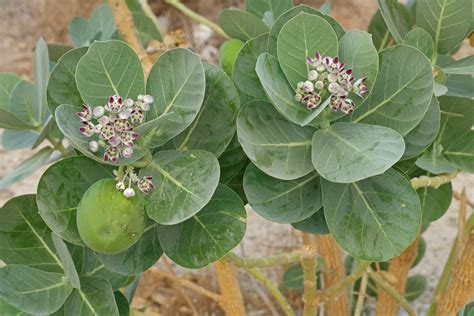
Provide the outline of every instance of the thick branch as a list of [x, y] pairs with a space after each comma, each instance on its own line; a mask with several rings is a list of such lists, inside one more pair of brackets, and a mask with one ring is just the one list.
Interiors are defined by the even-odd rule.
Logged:
[[219, 283], [221, 290], [221, 295], [220, 306], [225, 312], [227, 316], [236, 316], [245, 315], [245, 309], [242, 295], [237, 279], [235, 268], [231, 264], [224, 260], [220, 260], [214, 264], [216, 271]]
[[409, 316], [417, 316], [418, 314], [405, 298], [392, 287], [378, 274], [374, 272], [369, 272], [369, 277], [375, 282], [377, 286], [381, 288], [387, 293], [394, 299], [405, 309]]
[[437, 188], [442, 185], [446, 183], [448, 183], [457, 176], [458, 172], [453, 173], [441, 175], [432, 177], [424, 176], [413, 178], [411, 179], [411, 183], [413, 187], [413, 188], [417, 189], [423, 187], [430, 187]]
[[292, 251], [294, 252], [285, 253], [273, 256], [267, 257], [256, 258], [242, 257], [234, 253], [230, 253], [226, 256], [226, 260], [227, 260], [236, 266], [242, 268], [259, 268], [270, 267], [278, 265], [288, 264], [299, 260], [301, 255], [301, 251]]
[[318, 303], [316, 299], [317, 293], [317, 278], [316, 274], [317, 264], [317, 249], [314, 240], [312, 240], [311, 236], [307, 234], [303, 234], [303, 240], [307, 248], [307, 251], [303, 252], [301, 256], [301, 264], [303, 269], [304, 283], [303, 301], [304, 303], [303, 316], [313, 316], [317, 314]]

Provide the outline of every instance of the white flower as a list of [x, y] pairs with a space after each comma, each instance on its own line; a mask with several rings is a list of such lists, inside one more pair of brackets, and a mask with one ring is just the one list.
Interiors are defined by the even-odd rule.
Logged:
[[129, 188], [125, 189], [123, 193], [126, 198], [130, 198], [135, 196], [135, 192], [133, 188]]

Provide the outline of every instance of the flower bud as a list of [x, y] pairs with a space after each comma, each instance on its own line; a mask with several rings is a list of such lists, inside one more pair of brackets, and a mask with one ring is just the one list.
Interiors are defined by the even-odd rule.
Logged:
[[339, 92], [340, 88], [340, 87], [336, 82], [335, 84], [334, 82], [329, 84], [328, 89], [330, 93], [335, 94]]
[[125, 189], [125, 185], [123, 181], [118, 181], [116, 184], [116, 189], [120, 191], [126, 190]]
[[298, 82], [297, 85], [297, 89], [303, 89], [304, 83], [305, 82], [300, 81], [302, 82]]
[[143, 102], [149, 104], [153, 103], [154, 100], [152, 96], [150, 95], [147, 95], [143, 96]]
[[302, 100], [303, 96], [302, 95], [297, 93], [295, 96], [295, 100], [299, 102]]
[[127, 109], [129, 108], [125, 109], [124, 109], [120, 111], [119, 116], [122, 119], [128, 119], [130, 117], [131, 109]]
[[133, 106], [134, 104], [134, 103], [133, 99], [127, 98], [125, 104], [125, 106], [129, 108]]
[[145, 96], [141, 95], [138, 95], [137, 98], [137, 100], [142, 101], [143, 101], [143, 97]]
[[324, 87], [324, 85], [323, 81], [317, 81], [315, 84], [315, 88], [319, 90], [322, 90]]
[[318, 72], [315, 70], [311, 70], [308, 74], [308, 79], [312, 81], [317, 79], [318, 77]]
[[314, 85], [313, 83], [309, 81], [305, 81], [303, 87], [303, 88], [305, 92], [310, 92], [314, 91]]
[[97, 141], [93, 141], [89, 142], [89, 149], [94, 153], [98, 151], [99, 147], [99, 145]]
[[103, 116], [105, 112], [105, 110], [103, 106], [98, 106], [94, 108], [93, 113], [94, 117], [99, 118]]
[[134, 192], [133, 188], [128, 188], [126, 189], [125, 189], [123, 193], [126, 198], [130, 198], [135, 196], [135, 190]]
[[122, 154], [124, 158], [130, 158], [133, 154], [133, 148], [129, 147], [125, 147], [127, 148], [123, 149]]

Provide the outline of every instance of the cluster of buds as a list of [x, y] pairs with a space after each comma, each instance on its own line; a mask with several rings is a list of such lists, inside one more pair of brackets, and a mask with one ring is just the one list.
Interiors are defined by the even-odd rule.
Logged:
[[347, 114], [352, 113], [355, 107], [354, 101], [348, 98], [349, 93], [353, 92], [362, 98], [368, 92], [368, 88], [364, 83], [366, 78], [360, 78], [354, 82], [353, 69], [345, 69], [345, 65], [341, 63], [338, 57], [323, 57], [317, 52], [314, 57], [306, 57], [307, 64], [312, 68], [308, 73], [308, 79], [298, 83], [295, 92], [295, 99], [300, 102], [306, 105], [309, 110], [316, 108], [322, 101], [323, 97], [329, 95], [329, 106], [335, 111], [339, 110]]
[[149, 95], [139, 95], [136, 101], [129, 99], [124, 100], [121, 96], [114, 95], [109, 97], [107, 104], [104, 106], [98, 106], [93, 109], [88, 104], [83, 104], [81, 112], [76, 113], [78, 119], [82, 122], [83, 126], [79, 128], [79, 132], [86, 137], [96, 137], [89, 142], [89, 148], [93, 153], [98, 152], [101, 147], [104, 151], [103, 156], [104, 161], [110, 161], [115, 163], [121, 157], [128, 158], [133, 155], [134, 142], [139, 136], [133, 129], [134, 126], [140, 124], [144, 121], [145, 113], [150, 110], [150, 106], [153, 102], [153, 97]]
[[124, 174], [120, 175], [118, 171], [114, 170], [114, 174], [115, 174], [117, 178], [116, 189], [122, 192], [126, 198], [131, 198], [135, 196], [135, 191], [132, 186], [135, 184], [142, 193], [147, 194], [156, 187], [155, 186], [152, 181], [152, 176], [146, 176], [140, 177], [133, 171], [133, 167], [128, 167]]

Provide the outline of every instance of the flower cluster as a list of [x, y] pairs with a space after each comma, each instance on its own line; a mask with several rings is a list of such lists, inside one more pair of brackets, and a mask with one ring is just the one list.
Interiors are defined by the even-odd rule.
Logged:
[[324, 96], [329, 95], [329, 106], [335, 111], [340, 110], [345, 113], [348, 114], [353, 112], [355, 105], [354, 101], [348, 98], [349, 93], [353, 92], [361, 97], [368, 92], [368, 88], [364, 83], [366, 78], [360, 78], [354, 82], [353, 69], [345, 69], [345, 65], [341, 63], [338, 57], [323, 57], [317, 52], [313, 58], [308, 56], [305, 61], [310, 65], [311, 69], [308, 74], [308, 80], [299, 82], [295, 91], [295, 99], [300, 102], [306, 105], [309, 110], [316, 108], [321, 103]]
[[107, 104], [104, 106], [98, 106], [93, 109], [88, 104], [83, 104], [81, 112], [76, 113], [78, 119], [82, 122], [83, 126], [79, 128], [79, 132], [86, 137], [99, 136], [89, 142], [89, 149], [93, 152], [97, 152], [100, 148], [104, 148], [103, 160], [106, 161], [116, 162], [120, 157], [128, 158], [133, 155], [134, 142], [139, 136], [133, 129], [134, 126], [142, 123], [146, 112], [150, 110], [150, 106], [153, 102], [153, 97], [149, 95], [139, 95], [137, 100], [128, 99], [124, 100], [121, 96], [114, 95], [109, 97]]
[[151, 190], [155, 188], [155, 186], [152, 181], [152, 176], [148, 176], [140, 177], [133, 171], [133, 167], [128, 167], [124, 174], [120, 175], [118, 171], [114, 170], [114, 173], [117, 177], [116, 189], [122, 192], [125, 197], [130, 198], [135, 196], [135, 191], [132, 187], [132, 184], [137, 185], [138, 189], [145, 194], [148, 194]]

